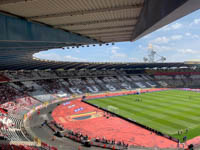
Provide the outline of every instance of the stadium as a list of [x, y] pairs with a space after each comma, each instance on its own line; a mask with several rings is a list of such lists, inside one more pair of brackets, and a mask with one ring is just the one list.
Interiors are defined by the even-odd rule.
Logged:
[[194, 61], [176, 62], [152, 62], [148, 63], [116, 62], [68, 62], [45, 60], [34, 57], [35, 53], [55, 48], [65, 49], [70, 47], [74, 48], [94, 46], [95, 52], [95, 45], [107, 45], [127, 41], [134, 42], [148, 34], [174, 21], [195, 11], [200, 8], [200, 1], [194, 0], [75, 0], [0, 0], [0, 7], [0, 150], [99, 150], [107, 149], [118, 150], [128, 149], [133, 150], [169, 150], [200, 149], [200, 71], [199, 62]]

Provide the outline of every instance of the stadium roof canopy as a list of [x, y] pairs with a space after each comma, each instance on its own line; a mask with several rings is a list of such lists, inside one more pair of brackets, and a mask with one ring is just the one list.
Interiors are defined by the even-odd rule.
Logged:
[[48, 62], [42, 63], [37, 60], [32, 59], [32, 54], [44, 50], [52, 48], [58, 48], [68, 46], [77, 46], [93, 44], [99, 44], [112, 42], [129, 41], [134, 41], [151, 32], [167, 24], [200, 8], [200, 0], [0, 0], [0, 70], [31, 69], [46, 69], [50, 68], [54, 69], [59, 68], [69, 68], [74, 66], [73, 62], [64, 63], [62, 62]]

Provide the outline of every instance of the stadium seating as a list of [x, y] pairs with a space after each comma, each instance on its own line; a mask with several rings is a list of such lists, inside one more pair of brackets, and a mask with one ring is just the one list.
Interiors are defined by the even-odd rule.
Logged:
[[4, 84], [0, 84], [0, 102], [1, 104], [9, 101], [14, 101], [16, 98], [21, 96], [23, 94], [19, 92], [7, 84], [5, 82]]
[[27, 146], [23, 145], [23, 143], [20, 145], [6, 144], [0, 144], [1, 148], [1, 150], [46, 150], [46, 149], [41, 147], [35, 146]]
[[[8, 114], [4, 115], [0, 112], [0, 137], [5, 139], [9, 141], [28, 141], [32, 138], [24, 131], [22, 119], [24, 114], [31, 110], [35, 106], [43, 102], [50, 101], [54, 100], [58, 98], [66, 98], [71, 97], [74, 95], [82, 95], [86, 93], [115, 92], [115, 91], [126, 90], [149, 88], [172, 87], [192, 87], [199, 87], [200, 83], [200, 74], [179, 74], [181, 73], [170, 75], [172, 74], [134, 74], [128, 71], [100, 70], [96, 70], [88, 71], [84, 70], [80, 71], [49, 71], [20, 71], [4, 72], [1, 76], [7, 80], [0, 80], [0, 107], [8, 111]], [[2, 145], [3, 149], [14, 149], [15, 145], [6, 145]], [[20, 149], [40, 149], [37, 147], [25, 147], [25, 146]]]
[[0, 121], [2, 124], [1, 129], [0, 127], [1, 132], [7, 140], [12, 141], [28, 141], [28, 140], [23, 134], [21, 130], [22, 122], [22, 120], [18, 119], [15, 118], [11, 116], [5, 115], [0, 114]]

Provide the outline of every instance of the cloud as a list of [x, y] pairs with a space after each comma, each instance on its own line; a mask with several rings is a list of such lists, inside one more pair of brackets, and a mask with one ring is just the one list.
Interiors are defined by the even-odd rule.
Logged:
[[33, 55], [33, 56], [37, 58], [42, 59], [56, 61], [71, 61], [80, 62], [84, 62], [88, 60], [85, 59], [74, 57], [70, 55], [61, 55], [54, 53], [49, 53], [47, 54], [40, 52]]
[[111, 49], [112, 50], [116, 50], [116, 51], [120, 49], [120, 48], [116, 46], [112, 46]]
[[142, 44], [138, 45], [138, 48], [142, 49], [144, 47], [141, 45]]
[[137, 58], [131, 57], [127, 59], [127, 62], [131, 62], [129, 61], [134, 62], [139, 62], [139, 59]]
[[158, 37], [149, 43], [160, 44], [166, 44], [170, 42], [170, 41], [179, 40], [180, 40], [184, 37], [181, 35], [174, 35], [170, 37], [162, 36], [163, 37]]
[[191, 26], [200, 24], [200, 19], [198, 18], [196, 19], [194, 19], [189, 25]]
[[200, 19], [194, 19], [192, 23], [189, 24], [191, 25], [196, 25], [200, 24]]
[[171, 24], [171, 28], [175, 30], [178, 29], [180, 29], [183, 25], [180, 23], [176, 23], [172, 25]]
[[153, 40], [152, 42], [158, 44], [165, 44], [169, 42], [169, 39], [167, 37], [163, 36], [164, 37], [159, 37]]
[[181, 53], [184, 54], [199, 54], [200, 52], [199, 51], [188, 48], [189, 49], [181, 49], [177, 51]]
[[168, 25], [167, 25], [161, 28], [160, 30], [162, 31], [166, 31], [175, 30], [179, 29], [183, 27], [183, 24], [179, 23], [174, 23], [176, 24]]
[[143, 39], [146, 39], [152, 37], [150, 36], [152, 35], [148, 34], [144, 36]]
[[153, 47], [153, 49], [159, 52], [167, 51], [174, 50], [172, 47], [167, 46], [163, 46], [154, 44]]
[[170, 29], [169, 25], [167, 25], [163, 27], [159, 30], [165, 31], [169, 31]]
[[197, 39], [200, 38], [200, 36], [196, 34], [193, 34], [188, 32], [186, 33], [185, 34], [185, 35], [190, 37], [191, 38]]
[[199, 24], [200, 23], [200, 19], [194, 19], [194, 24]]
[[172, 37], [171, 35], [171, 40], [178, 40], [182, 39], [183, 36], [181, 35], [173, 35]]
[[119, 58], [123, 58], [127, 57], [127, 55], [123, 53], [118, 52], [119, 49], [120, 51], [120, 48], [115, 46], [114, 46], [112, 47], [111, 48], [111, 54], [110, 58], [112, 59]]
[[72, 57], [71, 55], [68, 55], [64, 56], [65, 60], [68, 61], [72, 61], [79, 62], [81, 61], [84, 62], [88, 60], [79, 58], [75, 57]]
[[188, 32], [184, 34], [187, 36], [191, 36], [191, 33]]
[[75, 51], [76, 53], [80, 53], [80, 50], [76, 49]]
[[192, 38], [200, 38], [199, 35], [194, 34], [193, 36], [192, 34]]

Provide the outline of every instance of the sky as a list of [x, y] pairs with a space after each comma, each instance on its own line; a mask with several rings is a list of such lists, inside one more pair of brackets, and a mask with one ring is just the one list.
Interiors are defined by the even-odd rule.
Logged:
[[158, 55], [156, 56], [155, 60], [159, 60], [161, 58], [158, 56], [162, 56], [166, 57], [166, 62], [180, 62], [194, 60], [200, 60], [200, 10], [198, 10], [182, 18], [151, 33], [136, 41], [132, 42], [123, 42], [115, 43], [115, 45], [109, 44], [109, 46], [104, 45], [102, 46], [96, 45], [94, 48], [93, 46], [81, 48], [73, 48], [62, 50], [64, 49], [55, 49], [44, 51], [34, 54], [34, 57], [39, 57], [37, 58], [59, 61], [86, 62], [143, 62], [143, 58], [148, 56], [149, 50], [150, 43]]

